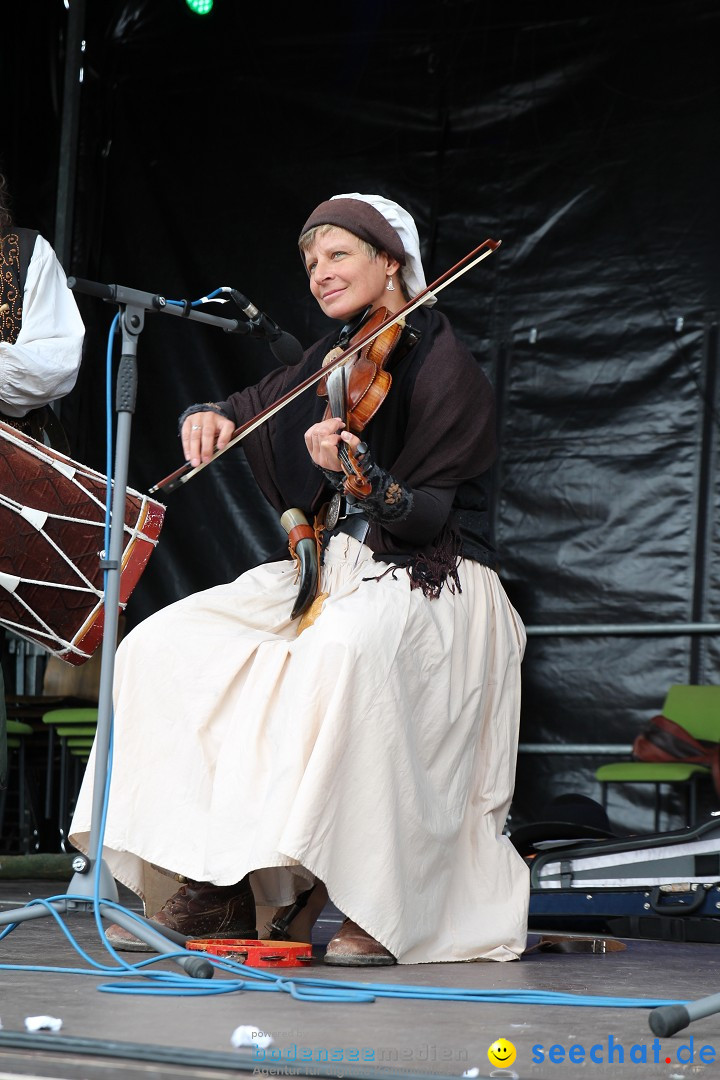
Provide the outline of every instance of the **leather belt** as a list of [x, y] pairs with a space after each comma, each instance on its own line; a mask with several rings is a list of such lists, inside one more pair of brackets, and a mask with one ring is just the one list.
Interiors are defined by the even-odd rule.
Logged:
[[331, 536], [341, 532], [352, 536], [363, 542], [369, 527], [368, 517], [363, 513], [362, 504], [347, 499], [339, 493], [335, 493], [326, 511], [324, 533]]
[[339, 520], [343, 519], [349, 515], [358, 513], [362, 513], [362, 503], [358, 504], [354, 499], [349, 499], [341, 493], [336, 492], [327, 506], [324, 518], [324, 527], [330, 531], [334, 530]]
[[366, 538], [369, 527], [369, 521], [366, 515], [358, 511], [352, 513], [348, 516], [338, 521], [334, 529], [326, 531], [332, 536], [342, 533], [349, 535], [362, 543]]

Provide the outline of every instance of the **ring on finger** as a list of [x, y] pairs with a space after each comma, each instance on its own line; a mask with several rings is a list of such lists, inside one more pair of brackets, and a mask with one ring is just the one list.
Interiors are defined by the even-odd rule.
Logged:
[[199, 430], [201, 429], [201, 425], [194, 424], [196, 425], [191, 425], [191, 430]]

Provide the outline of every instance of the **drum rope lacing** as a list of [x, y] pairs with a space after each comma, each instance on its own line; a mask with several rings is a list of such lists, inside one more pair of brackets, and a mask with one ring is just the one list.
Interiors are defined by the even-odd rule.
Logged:
[[[0, 506], [17, 514], [34, 526], [37, 533], [69, 571], [70, 582], [45, 580], [0, 572], [0, 585], [29, 616], [28, 623], [4, 617], [1, 622], [6, 628], [21, 635], [32, 634], [33, 638], [42, 640], [48, 649], [65, 657], [69, 655], [88, 660], [92, 653], [82, 649], [50, 626], [37, 606], [28, 602], [18, 590], [22, 585], [78, 593], [95, 598], [95, 604], [83, 618], [83, 627], [96, 618], [104, 603], [104, 587], [95, 584], [59, 545], [45, 527], [48, 522], [61, 523], [99, 529], [104, 534], [97, 547], [98, 556], [104, 555], [107, 500], [100, 499], [90, 486], [90, 481], [106, 480], [101, 475], [68, 459], [62, 460], [44, 452], [39, 445], [6, 429], [2, 434], [6, 442], [58, 472], [103, 514], [99, 520], [39, 509], [0, 493]], [[123, 531], [126, 541], [122, 556], [124, 565], [133, 546], [140, 541], [156, 546], [159, 541], [145, 532], [144, 527], [148, 519], [149, 497], [136, 493], [139, 500], [138, 514], [134, 526], [123, 522]]]

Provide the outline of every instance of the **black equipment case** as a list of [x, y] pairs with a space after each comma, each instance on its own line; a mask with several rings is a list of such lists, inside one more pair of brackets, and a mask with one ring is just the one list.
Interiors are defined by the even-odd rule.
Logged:
[[611, 934], [615, 936], [694, 942], [720, 942], [720, 819], [714, 819], [693, 828], [613, 840], [543, 841], [534, 843], [534, 854], [527, 855], [531, 885], [529, 925], [531, 929]]

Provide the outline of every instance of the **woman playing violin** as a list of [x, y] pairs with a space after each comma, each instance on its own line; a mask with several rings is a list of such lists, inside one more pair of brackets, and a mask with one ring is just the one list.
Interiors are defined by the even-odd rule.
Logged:
[[[291, 506], [305, 514], [318, 541], [317, 583], [298, 612], [298, 558], [293, 546], [233, 581], [173, 603], [138, 625], [120, 644], [116, 661], [113, 772], [103, 852], [112, 873], [140, 896], [153, 923], [191, 937], [252, 937], [257, 929], [256, 903], [275, 911], [272, 935], [307, 941], [328, 896], [346, 918], [326, 949], [325, 963], [358, 965], [517, 958], [525, 947], [528, 894], [527, 869], [502, 831], [513, 792], [525, 630], [500, 584], [488, 524], [488, 476], [496, 451], [491, 384], [429, 295], [404, 322], [380, 332], [369, 370], [387, 373], [370, 419], [360, 420], [359, 355], [333, 370], [324, 387], [301, 394], [242, 443], [262, 493], [281, 515]], [[227, 446], [235, 430], [363, 337], [363, 327], [379, 315], [381, 328], [426, 288], [416, 225], [405, 209], [380, 196], [352, 193], [321, 202], [302, 227], [299, 244], [312, 295], [336, 327], [293, 367], [283, 367], [223, 402], [191, 406], [180, 419], [185, 459], [196, 467]], [[90, 758], [70, 837], [79, 850], [88, 850], [94, 763]], [[116, 948], [149, 951], [141, 939], [114, 925], [106, 933]]]

